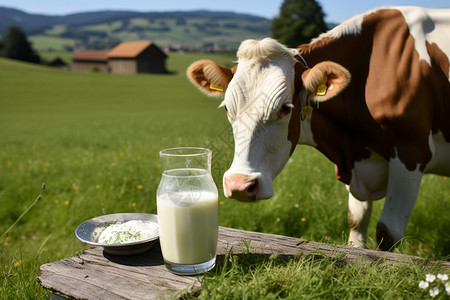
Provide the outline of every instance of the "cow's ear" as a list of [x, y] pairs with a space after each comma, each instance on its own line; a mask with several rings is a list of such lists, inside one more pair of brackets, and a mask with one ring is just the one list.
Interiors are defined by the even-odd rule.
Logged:
[[338, 95], [350, 83], [351, 77], [349, 71], [337, 63], [326, 61], [327, 62], [322, 62], [307, 70], [302, 75], [303, 84], [313, 100], [320, 102], [325, 101]]
[[237, 67], [229, 68], [219, 65], [214, 62], [210, 60], [202, 60], [191, 64], [187, 70], [187, 75], [191, 82], [196, 86], [202, 91], [209, 96], [222, 96], [226, 90], [227, 87], [233, 76], [236, 71]]

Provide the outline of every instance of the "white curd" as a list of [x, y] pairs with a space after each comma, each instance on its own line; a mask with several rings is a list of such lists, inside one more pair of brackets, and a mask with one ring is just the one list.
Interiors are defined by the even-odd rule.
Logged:
[[123, 243], [140, 241], [152, 238], [158, 236], [158, 227], [156, 224], [139, 220], [133, 220], [123, 223], [118, 223], [112, 224], [106, 227], [101, 234], [98, 239], [98, 243], [109, 244], [119, 244]]

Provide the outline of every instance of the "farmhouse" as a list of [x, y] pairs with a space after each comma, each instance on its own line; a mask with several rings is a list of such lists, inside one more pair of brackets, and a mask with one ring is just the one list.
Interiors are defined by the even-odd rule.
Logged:
[[67, 63], [62, 59], [60, 57], [56, 57], [56, 58], [47, 63], [47, 65], [52, 67], [59, 68], [65, 68], [67, 67]]
[[133, 42], [125, 42], [121, 43], [109, 51], [85, 51], [76, 53], [72, 58], [74, 70], [84, 71], [88, 71], [96, 68], [101, 71], [115, 73], [127, 74], [146, 73], [163, 73], [167, 72], [165, 62], [167, 55], [151, 41], [137, 41]]
[[105, 72], [109, 72], [108, 61], [108, 56], [107, 58], [108, 51], [100, 50], [92, 50], [88, 51], [84, 51], [78, 52], [72, 57], [73, 65], [73, 69], [77, 71], [88, 71], [97, 70]]
[[150, 41], [137, 41], [135, 42], [123, 42], [112, 49], [108, 54], [108, 62], [112, 73], [124, 73], [128, 74], [143, 73], [166, 73], [165, 62], [167, 56], [160, 48]]

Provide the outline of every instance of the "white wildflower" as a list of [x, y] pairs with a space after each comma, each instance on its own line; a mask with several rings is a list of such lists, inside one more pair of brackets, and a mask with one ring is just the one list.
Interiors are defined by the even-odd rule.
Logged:
[[441, 290], [442, 290], [448, 295], [450, 295], [450, 282], [447, 280], [449, 279], [448, 274], [444, 273], [438, 273], [437, 275], [431, 274], [426, 274], [426, 276], [425, 280], [420, 281], [419, 284], [419, 288], [426, 290], [428, 289], [429, 296], [433, 298], [439, 295]]
[[429, 284], [427, 281], [420, 281], [419, 284], [419, 288], [424, 289], [428, 288]]
[[437, 278], [444, 282], [448, 280], [448, 275], [446, 274], [437, 274]]
[[430, 282], [430, 283], [434, 282], [434, 281], [436, 278], [436, 276], [432, 274], [426, 274], [426, 281]]
[[439, 293], [440, 292], [438, 287], [435, 287], [429, 290], [429, 292], [430, 296], [433, 297], [437, 296]]

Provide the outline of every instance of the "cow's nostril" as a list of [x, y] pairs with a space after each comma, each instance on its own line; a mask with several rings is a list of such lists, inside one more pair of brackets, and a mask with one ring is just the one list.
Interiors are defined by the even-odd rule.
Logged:
[[253, 184], [249, 185], [247, 189], [247, 192], [250, 194], [256, 193], [258, 186], [258, 181], [255, 179]]
[[250, 178], [247, 175], [235, 174], [224, 177], [224, 190], [225, 194], [228, 198], [232, 198], [236, 199], [240, 201], [255, 201], [259, 192], [259, 180], [255, 178]]

